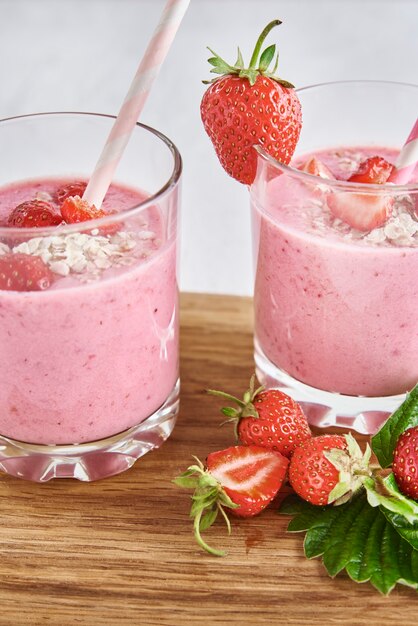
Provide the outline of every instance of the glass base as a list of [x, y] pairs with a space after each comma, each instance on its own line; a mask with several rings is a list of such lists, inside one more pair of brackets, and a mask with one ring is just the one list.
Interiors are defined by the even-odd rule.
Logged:
[[130, 468], [138, 458], [159, 447], [170, 436], [175, 424], [179, 406], [179, 397], [180, 383], [178, 380], [172, 392], [164, 404], [153, 414], [136, 426], [111, 437], [93, 442], [71, 445], [41, 445], [22, 442], [0, 436], [0, 471], [19, 478], [37, 482], [45, 482], [55, 478], [72, 478], [88, 482], [118, 474]]
[[267, 387], [275, 387], [288, 394], [295, 400], [300, 403], [311, 425], [322, 428], [331, 427], [341, 427], [347, 429], [352, 429], [360, 433], [371, 435], [375, 434], [393, 411], [395, 411], [404, 400], [406, 394], [381, 397], [349, 396], [320, 390], [305, 384], [292, 377], [272, 363], [264, 354], [256, 340], [254, 355], [256, 366], [256, 371], [259, 382]]

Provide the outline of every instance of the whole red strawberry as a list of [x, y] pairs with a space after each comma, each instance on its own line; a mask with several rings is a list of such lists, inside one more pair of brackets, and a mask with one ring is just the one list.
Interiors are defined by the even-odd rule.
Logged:
[[235, 423], [236, 435], [240, 442], [246, 445], [256, 445], [278, 451], [289, 459], [297, 446], [312, 436], [307, 420], [299, 404], [290, 397], [279, 390], [273, 389], [266, 390], [261, 386], [255, 390], [255, 375], [250, 380], [250, 387], [241, 400], [229, 394], [213, 390], [207, 390], [210, 394], [238, 403], [238, 409], [227, 407], [222, 409], [222, 413], [228, 417], [227, 421]]
[[173, 481], [179, 486], [193, 489], [191, 515], [194, 519], [195, 537], [200, 546], [212, 554], [223, 555], [224, 553], [209, 547], [202, 539], [201, 532], [211, 526], [221, 512], [230, 533], [230, 524], [224, 509], [227, 508], [238, 517], [249, 517], [258, 514], [275, 498], [285, 479], [288, 464], [288, 460], [279, 453], [256, 446], [234, 446], [223, 450], [209, 454], [206, 461], [206, 467], [195, 457], [197, 464], [190, 467]]
[[63, 221], [61, 216], [57, 215], [54, 211], [53, 207], [47, 202], [35, 199], [23, 202], [14, 209], [9, 216], [8, 221], [8, 226], [21, 228], [28, 227], [46, 227], [58, 225]]
[[262, 45], [270, 30], [282, 22], [274, 20], [265, 27], [256, 44], [248, 69], [244, 68], [244, 63], [239, 48], [237, 62], [233, 67], [209, 49], [214, 55], [208, 62], [213, 66], [211, 72], [223, 76], [213, 80], [204, 95], [201, 104], [201, 116], [204, 127], [212, 142], [221, 164], [228, 174], [240, 182], [249, 185], [255, 180], [257, 163], [257, 155], [254, 145], [258, 144], [272, 157], [284, 164], [288, 164], [292, 158], [300, 133], [302, 121], [300, 102], [292, 84], [275, 76], [278, 60], [277, 56], [274, 68], [270, 72], [269, 67], [275, 55], [276, 49], [275, 45], [267, 47], [258, 60]]
[[25, 291], [38, 291], [47, 289], [53, 282], [54, 276], [42, 259], [38, 257], [20, 253], [14, 254], [11, 253], [0, 256], [0, 290]]
[[418, 500], [418, 425], [408, 429], [402, 433], [397, 442], [394, 453], [392, 469], [397, 484], [401, 492], [408, 497]]
[[321, 506], [333, 503], [340, 504], [348, 500], [355, 491], [361, 487], [363, 478], [370, 474], [369, 466], [370, 448], [368, 447], [363, 455], [355, 439], [350, 435], [321, 435], [305, 441], [294, 451], [289, 467], [289, 482], [296, 493], [302, 498], [312, 504]]

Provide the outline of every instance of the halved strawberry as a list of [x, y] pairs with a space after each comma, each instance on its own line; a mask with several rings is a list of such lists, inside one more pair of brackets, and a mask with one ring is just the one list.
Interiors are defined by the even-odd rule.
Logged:
[[66, 198], [60, 208], [62, 216], [67, 223], [78, 223], [104, 217], [107, 215], [102, 209], [98, 209], [94, 206], [85, 201], [79, 196], [71, 196]]
[[87, 183], [82, 181], [75, 181], [59, 188], [56, 193], [56, 198], [57, 202], [61, 205], [67, 198], [77, 196], [82, 197], [86, 188]]
[[38, 228], [59, 225], [63, 221], [61, 216], [56, 214], [52, 205], [47, 202], [41, 200], [33, 199], [20, 204], [10, 213], [8, 220], [8, 225], [12, 227], [36, 227]]
[[274, 499], [284, 482], [289, 461], [277, 451], [268, 450], [259, 446], [235, 446], [209, 454], [207, 458], [207, 468], [196, 458], [197, 464], [191, 466], [174, 481], [178, 486], [195, 489], [192, 501], [191, 515], [194, 519], [195, 538], [202, 548], [215, 555], [222, 556], [224, 552], [209, 547], [202, 539], [200, 532], [212, 526], [219, 512], [223, 515], [230, 533], [230, 523], [223, 507], [230, 508], [231, 512], [240, 517], [248, 517], [258, 514]]
[[232, 511], [238, 517], [250, 517], [259, 513], [274, 499], [284, 480], [288, 464], [288, 460], [281, 454], [276, 451], [254, 446], [234, 446], [222, 451], [215, 452], [208, 455], [206, 462], [209, 471], [217, 480], [234, 503], [240, 506]]
[[299, 170], [322, 178], [329, 179], [335, 179], [335, 177], [329, 168], [321, 161], [315, 157], [312, 157], [302, 165], [298, 168]]
[[369, 184], [382, 184], [386, 183], [394, 167], [393, 165], [380, 156], [373, 156], [360, 163], [358, 170], [353, 174], [352, 174], [348, 180], [349, 182], [353, 182]]
[[19, 253], [11, 253], [0, 256], [0, 290], [21, 291], [38, 291], [47, 289], [54, 282], [54, 275], [40, 257]]
[[394, 201], [392, 197], [388, 195], [365, 194], [346, 192], [335, 192], [327, 196], [327, 200], [328, 206], [333, 215], [350, 225], [351, 227], [361, 231], [369, 231], [384, 225], [392, 214]]

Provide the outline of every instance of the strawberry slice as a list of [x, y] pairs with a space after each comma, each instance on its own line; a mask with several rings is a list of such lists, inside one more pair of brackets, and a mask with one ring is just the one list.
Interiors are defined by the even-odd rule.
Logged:
[[47, 266], [40, 257], [19, 253], [14, 254], [10, 253], [0, 256], [0, 290], [23, 291], [38, 291], [48, 289], [54, 280], [54, 276]]
[[358, 170], [353, 174], [352, 174], [348, 180], [349, 182], [353, 182], [369, 184], [383, 184], [387, 182], [394, 167], [393, 165], [380, 156], [373, 156], [360, 163]]
[[283, 483], [287, 471], [288, 460], [277, 451], [269, 450], [260, 446], [234, 446], [222, 451], [209, 454], [206, 461], [208, 470], [218, 481], [222, 486], [224, 490], [234, 503], [240, 506], [232, 512], [239, 517], [249, 517], [259, 513], [273, 500]]
[[195, 489], [191, 514], [194, 519], [195, 538], [199, 545], [211, 554], [222, 556], [224, 552], [212, 548], [201, 538], [201, 531], [210, 527], [214, 522], [218, 513], [221, 513], [230, 533], [230, 524], [224, 508], [230, 509], [232, 513], [240, 517], [248, 517], [258, 514], [275, 498], [285, 479], [289, 461], [278, 452], [258, 446], [235, 446], [207, 455], [207, 468], [196, 458], [197, 464], [191, 466], [174, 481], [178, 486]]
[[63, 219], [68, 223], [78, 223], [104, 217], [107, 215], [102, 209], [98, 209], [94, 206], [85, 201], [79, 196], [70, 196], [64, 200], [60, 208]]
[[59, 188], [56, 193], [56, 200], [60, 206], [67, 198], [77, 196], [82, 197], [87, 186], [87, 183], [82, 181], [75, 181]]
[[8, 219], [8, 225], [12, 227], [35, 227], [39, 228], [58, 225], [62, 223], [62, 219], [60, 215], [55, 214], [52, 205], [47, 202], [35, 199], [19, 204], [14, 210], [13, 210]]
[[326, 179], [335, 179], [335, 177], [329, 168], [321, 161], [315, 157], [312, 157], [301, 166], [298, 169], [301, 171]]
[[392, 214], [394, 199], [387, 194], [381, 197], [373, 194], [361, 194], [345, 192], [337, 192], [328, 196], [327, 199], [328, 206], [333, 215], [345, 222], [355, 229], [366, 232], [384, 225]]
[[[345, 192], [330, 194], [327, 199], [328, 206], [333, 215], [347, 223], [352, 227], [361, 231], [368, 231], [383, 226], [392, 214], [394, 199], [388, 195], [379, 195], [371, 193], [366, 194]], [[361, 163], [357, 171], [349, 178], [348, 182], [367, 184], [385, 184], [389, 178], [394, 166], [381, 157], [375, 156], [367, 159]]]

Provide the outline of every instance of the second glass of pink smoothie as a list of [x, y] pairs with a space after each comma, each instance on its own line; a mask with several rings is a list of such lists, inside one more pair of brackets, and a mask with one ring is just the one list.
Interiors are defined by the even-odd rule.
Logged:
[[[416, 118], [418, 107], [418, 86], [382, 82], [354, 81], [321, 85], [298, 90], [303, 112], [303, 128], [297, 153], [290, 166], [283, 166], [260, 149], [257, 176], [251, 190], [255, 271], [255, 357], [258, 376], [263, 383], [281, 388], [302, 403], [310, 421], [314, 425], [351, 427], [363, 433], [374, 433], [390, 412], [396, 409], [418, 380], [418, 170], [408, 185], [373, 185], [346, 181], [366, 158], [378, 155], [393, 163]], [[329, 209], [336, 197], [354, 210], [362, 210], [370, 200], [375, 207], [391, 202], [392, 214], [385, 224], [360, 231], [339, 218]], [[325, 179], [300, 170], [313, 157], [319, 159], [338, 180]]]
[[[181, 158], [173, 143], [154, 129], [138, 124], [118, 169], [117, 180], [110, 188], [103, 203], [104, 217], [87, 222], [32, 228], [11, 227], [8, 220], [14, 207], [33, 199], [47, 202], [59, 216], [62, 196], [69, 185], [85, 183], [114, 120], [108, 116], [62, 113], [33, 115], [0, 122], [0, 144], [4, 160], [0, 175], [0, 344], [2, 352], [0, 367], [0, 469], [12, 475], [41, 482], [56, 477], [74, 477], [88, 482], [127, 470], [141, 455], [159, 446], [172, 432], [178, 409], [179, 382], [178, 335], [177, 219]], [[18, 284], [12, 272], [20, 259], [25, 266], [38, 263], [46, 277], [43, 282]]]

